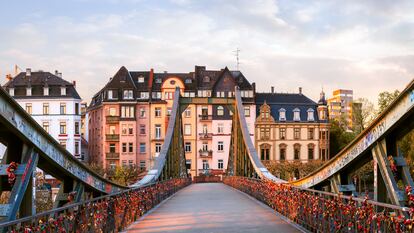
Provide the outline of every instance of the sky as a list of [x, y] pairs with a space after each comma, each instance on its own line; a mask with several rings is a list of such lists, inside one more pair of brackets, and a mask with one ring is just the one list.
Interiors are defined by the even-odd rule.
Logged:
[[236, 68], [235, 50], [239, 47], [240, 69], [250, 82], [255, 82], [259, 92], [270, 91], [270, 86], [274, 86], [277, 92], [298, 92], [298, 87], [302, 87], [304, 94], [316, 101], [322, 88], [329, 98], [335, 88], [353, 89], [355, 98], [365, 97], [375, 102], [380, 91], [402, 90], [414, 77], [414, 1], [394, 0], [328, 0], [324, 1], [278, 0], [199, 0], [195, 1], [183, 0], [68, 0], [62, 1], [48, 0], [26, 1], [0, 1], [0, 70], [1, 84], [5, 83], [5, 74], [14, 73], [14, 65], [18, 65], [22, 70], [26, 69], [50, 71], [59, 70], [67, 81], [77, 80], [77, 90], [84, 100], [89, 102], [91, 97], [105, 85], [121, 66], [125, 66], [130, 70], [148, 70], [153, 67], [156, 72], [192, 72], [195, 65], [203, 65], [209, 69]]

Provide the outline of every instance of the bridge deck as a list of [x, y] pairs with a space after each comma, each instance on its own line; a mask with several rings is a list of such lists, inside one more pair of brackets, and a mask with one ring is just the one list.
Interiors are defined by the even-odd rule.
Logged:
[[169, 200], [164, 203], [147, 216], [145, 216], [129, 228], [127, 232], [232, 232], [299, 232], [297, 229], [277, 216], [275, 212], [270, 208], [247, 196], [221, 183], [207, 183], [205, 184], [194, 184], [180, 191]]

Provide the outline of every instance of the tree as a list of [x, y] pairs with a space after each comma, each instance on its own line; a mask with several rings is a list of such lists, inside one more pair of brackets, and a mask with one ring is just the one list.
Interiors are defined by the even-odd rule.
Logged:
[[349, 132], [343, 127], [340, 124], [337, 120], [332, 120], [331, 122], [330, 137], [330, 153], [333, 157], [335, 155], [354, 139], [356, 134], [353, 132]]
[[391, 103], [400, 93], [400, 91], [399, 90], [395, 90], [392, 92], [385, 91], [380, 93], [378, 99], [378, 114], [379, 114], [385, 110]]
[[363, 131], [372, 121], [375, 117], [376, 117], [374, 104], [371, 102], [366, 98], [360, 98], [355, 101], [354, 102], [352, 106], [353, 130], [356, 135]]

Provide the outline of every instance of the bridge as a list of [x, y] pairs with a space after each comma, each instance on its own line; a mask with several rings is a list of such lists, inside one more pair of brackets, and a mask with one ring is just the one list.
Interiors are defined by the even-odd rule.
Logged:
[[[316, 171], [302, 179], [289, 183], [272, 175], [261, 162], [249, 135], [239, 90], [235, 89], [235, 98], [224, 103], [222, 99], [212, 98], [181, 98], [178, 88], [175, 92], [172, 110], [164, 143], [155, 163], [146, 176], [130, 187], [121, 186], [111, 182], [93, 172], [65, 150], [50, 136], [1, 88], [0, 93], [0, 142], [8, 147], [0, 167], [1, 174], [4, 178], [0, 182], [1, 191], [11, 193], [8, 202], [0, 206], [1, 230], [13, 232], [115, 232], [124, 230], [137, 220], [142, 221], [132, 227], [138, 227], [158, 211], [148, 213], [165, 199], [172, 198], [159, 207], [159, 212], [190, 190], [195, 190], [197, 185], [191, 185], [185, 165], [182, 119], [182, 113], [188, 103], [202, 101], [214, 104], [224, 104], [233, 111], [231, 142], [227, 173], [223, 179], [223, 184], [243, 192], [267, 206], [275, 211], [281, 216], [304, 231], [317, 232], [411, 232], [413, 225], [414, 205], [413, 182], [403, 155], [398, 148], [397, 140], [414, 128], [414, 79], [381, 115], [351, 143], [333, 158]], [[59, 179], [62, 183], [53, 210], [36, 214], [33, 199], [33, 173], [37, 167]], [[375, 177], [373, 200], [362, 197], [354, 197], [344, 194], [351, 194], [356, 190], [352, 181], [353, 172], [370, 161], [374, 161], [374, 173]], [[279, 218], [269, 218], [281, 227], [289, 227]], [[243, 224], [241, 217], [235, 224]]]

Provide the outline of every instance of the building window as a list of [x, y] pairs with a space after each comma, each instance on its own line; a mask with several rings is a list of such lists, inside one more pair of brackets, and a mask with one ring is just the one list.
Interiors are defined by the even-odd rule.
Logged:
[[191, 109], [189, 106], [187, 109], [186, 107], [185, 114], [184, 112], [185, 117], [191, 117]]
[[171, 116], [172, 110], [172, 108], [168, 107], [167, 110], [166, 116], [167, 114], [167, 116]]
[[49, 103], [43, 103], [43, 113], [44, 115], [48, 115], [49, 113]]
[[64, 103], [60, 103], [60, 113], [61, 115], [65, 115], [66, 113], [66, 104]]
[[47, 132], [49, 133], [49, 122], [43, 122], [42, 125], [43, 129]]
[[138, 79], [138, 83], [144, 83], [144, 77], [143, 76], [139, 76]]
[[286, 128], [280, 128], [279, 131], [280, 140], [285, 140], [286, 138]]
[[108, 90], [107, 92], [108, 98], [109, 100], [113, 99], [113, 90]]
[[140, 153], [145, 153], [146, 151], [146, 143], [140, 143]]
[[146, 113], [145, 109], [144, 108], [140, 108], [140, 117], [143, 118], [145, 117]]
[[224, 164], [223, 159], [219, 159], [218, 162], [218, 169], [223, 169], [224, 168]]
[[140, 127], [140, 133], [141, 135], [145, 135], [146, 133], [146, 125], [145, 124], [141, 124]]
[[205, 142], [203, 142], [202, 147], [202, 151], [208, 151], [208, 144]]
[[60, 122], [60, 134], [66, 134], [66, 122]]
[[300, 128], [294, 128], [294, 138], [295, 140], [299, 140], [300, 138]]
[[279, 121], [286, 121], [286, 110], [283, 108], [282, 107], [279, 111]]
[[155, 81], [155, 83], [159, 83], [158, 84], [162, 83], [162, 79], [160, 78], [156, 78]]
[[202, 160], [203, 168], [203, 170], [208, 170], [209, 169], [209, 165], [208, 160]]
[[134, 118], [135, 110], [135, 106], [121, 106], [121, 117], [124, 118]]
[[140, 168], [141, 170], [145, 170], [146, 168], [146, 161], [144, 160], [140, 160]]
[[[130, 153], [134, 152], [133, 151], [133, 143], [128, 143], [128, 148]], [[144, 147], [144, 151], [145, 153], [145, 149]], [[145, 144], [144, 145], [145, 147]]]
[[44, 95], [44, 96], [48, 96], [49, 94], [49, 87], [44, 87], [43, 89], [44, 93], [43, 91]]
[[191, 142], [186, 142], [185, 145], [185, 151], [186, 153], [191, 152]]
[[218, 106], [217, 109], [217, 115], [219, 116], [223, 116], [224, 114], [224, 107], [222, 106]]
[[192, 83], [192, 79], [188, 78], [186, 80], [185, 78], [185, 83], [189, 84]]
[[263, 144], [260, 146], [261, 156], [261, 160], [270, 160], [270, 150], [271, 146], [268, 144]]
[[219, 141], [218, 144], [218, 150], [219, 152], [223, 152], [224, 150], [224, 142], [223, 141]]
[[79, 103], [75, 103], [75, 115], [79, 115]]
[[140, 94], [140, 98], [143, 99], [148, 99], [149, 97], [149, 92], [141, 92]]
[[32, 114], [32, 104], [30, 103], [26, 103], [25, 108], [26, 106], [26, 111], [28, 114]]
[[313, 144], [309, 144], [308, 147], [308, 160], [313, 160], [314, 158], [314, 146]]
[[244, 111], [245, 117], [249, 117], [250, 115], [250, 106], [244, 106]]
[[111, 143], [109, 146], [109, 152], [111, 153], [115, 153], [116, 149], [116, 147], [114, 143]]
[[66, 141], [60, 141], [59, 143], [65, 150], [66, 148]]
[[109, 126], [109, 134], [114, 135], [116, 131], [116, 127], [114, 125], [110, 125], [112, 126]]
[[260, 139], [262, 140], [266, 140], [270, 139], [270, 128], [268, 127], [262, 127], [264, 128], [260, 128]]
[[126, 124], [122, 124], [122, 135], [127, 135], [127, 125]]
[[296, 107], [293, 111], [294, 114], [293, 119], [295, 121], [300, 121], [301, 120], [300, 117], [300, 110], [297, 108]]
[[112, 161], [111, 161], [109, 165], [109, 166], [111, 170], [115, 170], [116, 168], [116, 163]]
[[80, 132], [79, 127], [80, 129], [79, 125], [79, 122], [75, 122], [75, 134], [80, 134]]
[[122, 143], [122, 152], [125, 153], [127, 152], [127, 143]]
[[219, 122], [217, 130], [218, 132], [218, 134], [223, 134], [224, 132], [224, 126], [221, 122], [220, 124]]
[[172, 99], [173, 99], [173, 93], [171, 92], [165, 92], [164, 96], [165, 94], [165, 99], [169, 100]]
[[310, 108], [309, 108], [307, 112], [308, 114], [308, 118], [307, 116], [308, 119], [306, 120], [310, 121], [314, 121], [314, 110]]
[[127, 160], [122, 160], [122, 167], [126, 167], [127, 165]]
[[207, 125], [204, 124], [202, 127], [202, 130], [203, 134], [207, 134], [208, 133], [208, 129]]
[[162, 145], [160, 143], [156, 143], [155, 146], [155, 151], [156, 153], [160, 153], [161, 151]]
[[300, 158], [300, 144], [295, 144], [294, 147], [294, 160], [299, 160]]
[[159, 107], [155, 108], [155, 117], [161, 117], [161, 108], [157, 108]]
[[123, 98], [126, 99], [133, 99], [133, 90], [124, 90], [123, 93]]
[[313, 140], [314, 138], [314, 128], [308, 128], [308, 138], [309, 140]]
[[186, 159], [186, 169], [191, 169], [191, 159]]
[[80, 145], [78, 141], [75, 141], [75, 155], [79, 155], [80, 154], [79, 145]]
[[286, 148], [284, 147], [282, 148], [280, 148], [280, 160], [282, 161], [286, 160]]
[[191, 135], [191, 124], [185, 124], [184, 127], [184, 135]]
[[128, 124], [128, 133], [129, 135], [133, 135], [133, 130], [134, 132], [133, 128], [133, 125], [132, 124]]
[[203, 79], [203, 82], [207, 83], [210, 82], [210, 77], [209, 76], [205, 76]]
[[157, 124], [156, 126], [155, 124], [155, 138], [157, 139], [161, 139], [161, 125]]
[[61, 87], [61, 95], [64, 96], [66, 95], [66, 87], [62, 86], [64, 87]]

